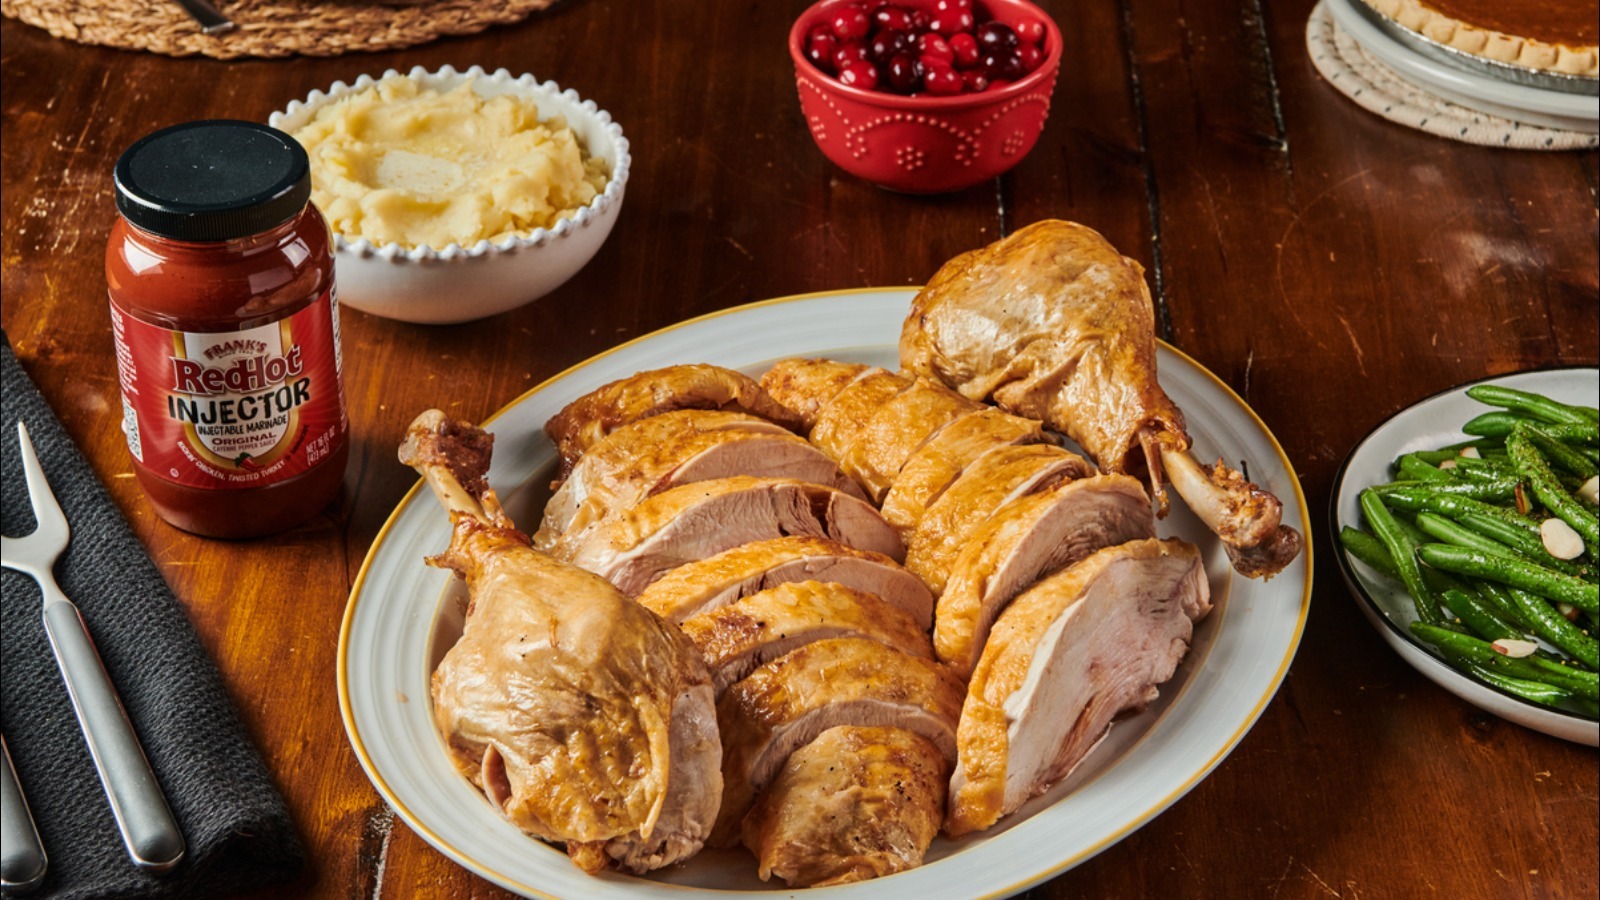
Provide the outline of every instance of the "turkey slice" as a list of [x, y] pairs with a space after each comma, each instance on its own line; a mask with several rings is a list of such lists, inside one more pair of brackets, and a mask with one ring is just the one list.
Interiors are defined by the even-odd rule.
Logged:
[[1184, 541], [1147, 539], [1106, 548], [1036, 585], [1014, 601], [996, 622], [971, 681], [959, 724], [959, 758], [951, 782], [947, 831], [954, 836], [986, 828], [1063, 779], [1103, 737], [1118, 712], [1141, 709], [1158, 695], [1158, 686], [1170, 679], [1189, 647], [1194, 625], [1211, 609], [1209, 587], [1198, 549]]

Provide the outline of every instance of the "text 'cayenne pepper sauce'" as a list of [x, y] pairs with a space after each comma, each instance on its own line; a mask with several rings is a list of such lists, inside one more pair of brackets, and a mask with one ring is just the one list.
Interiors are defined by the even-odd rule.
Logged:
[[109, 236], [106, 270], [124, 413], [123, 425], [138, 480], [160, 515], [178, 528], [212, 537], [241, 538], [275, 533], [306, 521], [337, 498], [348, 454], [331, 237], [326, 222], [310, 201], [310, 176], [306, 152], [292, 137], [269, 127], [244, 121], [211, 120], [181, 124], [152, 133], [129, 147], [114, 168], [118, 217]]

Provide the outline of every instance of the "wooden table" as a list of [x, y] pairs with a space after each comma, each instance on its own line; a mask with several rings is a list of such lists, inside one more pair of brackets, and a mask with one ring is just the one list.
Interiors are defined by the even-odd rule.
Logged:
[[[1365, 112], [1323, 83], [1304, 50], [1310, 3], [1047, 2], [1066, 32], [1066, 61], [1046, 133], [1025, 163], [997, 182], [947, 197], [891, 195], [835, 170], [812, 145], [797, 106], [784, 39], [799, 4], [571, 0], [524, 23], [400, 52], [286, 61], [183, 60], [69, 44], [8, 19], [4, 23], [4, 325], [18, 354], [128, 516], [197, 626], [300, 826], [313, 861], [289, 895], [325, 897], [501, 896], [398, 823], [360, 771], [341, 726], [333, 672], [340, 618], [354, 576], [384, 520], [416, 478], [394, 460], [404, 424], [430, 404], [478, 421], [552, 374], [614, 344], [695, 315], [769, 297], [834, 288], [921, 284], [944, 260], [1045, 216], [1094, 226], [1150, 271], [1161, 335], [1224, 378], [1272, 428], [1303, 478], [1317, 561], [1311, 618], [1287, 680], [1246, 738], [1213, 773], [1161, 816], [1031, 896], [1594, 896], [1597, 882], [1597, 754], [1493, 718], [1439, 690], [1399, 660], [1362, 619], [1336, 572], [1325, 522], [1332, 477], [1351, 445], [1381, 419], [1418, 398], [1471, 378], [1552, 364], [1597, 362], [1597, 155], [1498, 151], [1427, 137]], [[224, 115], [256, 119], [339, 78], [445, 63], [529, 71], [576, 89], [613, 113], [631, 139], [636, 161], [621, 222], [592, 265], [543, 301], [491, 320], [453, 327], [413, 327], [350, 311], [344, 318], [345, 375], [355, 441], [341, 502], [311, 524], [273, 539], [229, 544], [193, 538], [158, 521], [128, 473], [102, 273], [114, 158], [139, 135], [179, 121]]]

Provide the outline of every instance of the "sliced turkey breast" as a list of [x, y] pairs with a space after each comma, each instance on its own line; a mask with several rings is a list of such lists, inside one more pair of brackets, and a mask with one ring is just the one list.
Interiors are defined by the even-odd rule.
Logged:
[[562, 461], [561, 478], [565, 478], [582, 454], [607, 434], [627, 424], [670, 411], [684, 408], [738, 410], [765, 418], [797, 432], [802, 426], [798, 418], [767, 394], [754, 380], [741, 373], [710, 364], [691, 364], [646, 371], [607, 384], [570, 403], [547, 422], [544, 429], [555, 444]]
[[932, 624], [933, 597], [924, 584], [887, 555], [853, 548], [834, 540], [807, 535], [793, 535], [740, 545], [710, 557], [674, 568], [649, 586], [635, 599], [667, 620], [679, 624], [696, 615], [724, 606], [738, 599], [784, 583], [810, 580], [838, 583], [878, 597], [910, 615], [923, 632]]
[[1045, 442], [1049, 440], [1039, 422], [989, 408], [956, 419], [936, 433], [906, 461], [883, 500], [882, 509], [885, 518], [904, 534], [910, 532], [918, 523], [926, 510], [961, 474], [975, 460], [994, 447]]
[[1047, 490], [1060, 483], [1089, 476], [1092, 468], [1080, 457], [1054, 444], [1023, 444], [997, 447], [975, 460], [963, 473], [926, 511], [908, 538], [906, 568], [922, 579], [936, 596], [944, 590], [950, 569], [971, 535], [993, 516], [996, 511], [1018, 497]]
[[1149, 539], [1106, 548], [1038, 584], [1016, 599], [997, 620], [972, 678], [959, 725], [960, 757], [952, 779], [946, 828], [952, 836], [984, 829], [1065, 778], [1102, 737], [1119, 711], [1141, 709], [1158, 695], [1157, 686], [1168, 680], [1188, 650], [1194, 624], [1211, 610], [1209, 588], [1198, 550], [1183, 541]]
[[793, 752], [743, 823], [743, 841], [759, 861], [759, 874], [764, 882], [776, 874], [792, 887], [844, 884], [887, 875], [919, 866], [941, 823], [945, 806], [947, 765], [938, 747], [917, 733], [897, 728], [839, 726], [822, 732], [813, 742]]
[[[943, 428], [963, 416], [977, 412], [982, 407], [936, 382], [918, 378], [908, 387], [881, 404], [853, 433], [841, 428], [834, 441], [845, 448], [837, 458], [842, 469], [865, 489], [874, 502], [880, 502], [891, 487], [908, 459]], [[817, 429], [813, 429], [812, 440], [827, 449], [817, 437], [817, 432], [834, 407], [830, 404], [824, 410]], [[837, 403], [846, 397], [842, 393]]]
[[799, 533], [828, 538], [900, 559], [905, 553], [899, 538], [870, 504], [833, 488], [794, 480], [737, 476], [682, 485], [647, 498], [626, 512], [603, 521], [571, 549], [570, 562], [605, 578], [633, 597], [666, 571], [745, 543]]
[[864, 638], [837, 638], [813, 642], [762, 666], [727, 690], [718, 703], [718, 723], [724, 744], [723, 797], [711, 840], [714, 846], [727, 846], [738, 839], [741, 824], [757, 795], [764, 790], [791, 753], [828, 729], [839, 725], [890, 726], [908, 729], [932, 741], [949, 760], [954, 755], [954, 729], [962, 698], [962, 684], [937, 664]]
[[678, 485], [739, 475], [788, 478], [831, 486], [857, 496], [864, 496], [853, 480], [842, 474], [837, 465], [817, 448], [774, 423], [743, 413], [682, 409], [632, 423], [604, 437], [584, 454], [546, 506], [542, 527], [534, 536], [534, 547], [562, 555], [581, 542], [586, 532], [607, 518], [627, 510], [646, 497]]
[[796, 414], [803, 424], [802, 432], [810, 432], [822, 408], [849, 385], [870, 372], [882, 372], [886, 370], [861, 364], [837, 362], [832, 360], [795, 358], [778, 362], [761, 377], [759, 384], [779, 403]]
[[[822, 407], [809, 434], [809, 439], [829, 456], [843, 465], [853, 444], [873, 417], [900, 394], [912, 387], [913, 382], [884, 370], [876, 370], [865, 374], [850, 384]], [[870, 486], [864, 483], [862, 487], [872, 493]]]
[[1049, 491], [1022, 497], [1003, 507], [972, 534], [954, 562], [945, 589], [937, 601], [934, 632], [936, 655], [963, 676], [970, 672], [984, 646], [991, 624], [1009, 601], [1046, 574], [1076, 562], [1103, 547], [1154, 536], [1154, 516], [1147, 496], [1139, 481], [1123, 475], [1104, 475], [1062, 483]]
[[681, 630], [701, 649], [718, 695], [761, 665], [806, 644], [834, 637], [859, 637], [878, 641], [911, 655], [932, 659], [932, 648], [927, 635], [911, 615], [875, 596], [835, 583], [809, 581], [779, 585], [683, 621]]

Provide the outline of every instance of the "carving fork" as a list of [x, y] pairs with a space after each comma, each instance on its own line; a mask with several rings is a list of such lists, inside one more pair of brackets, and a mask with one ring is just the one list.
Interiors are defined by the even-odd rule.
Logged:
[[185, 852], [185, 842], [79, 611], [57, 586], [53, 573], [54, 564], [70, 540], [69, 523], [49, 487], [24, 424], [18, 423], [19, 443], [36, 526], [34, 533], [22, 538], [2, 537], [0, 551], [4, 566], [33, 576], [43, 592], [43, 623], [84, 736], [131, 859], [139, 867], [154, 874], [166, 873], [179, 863]]

